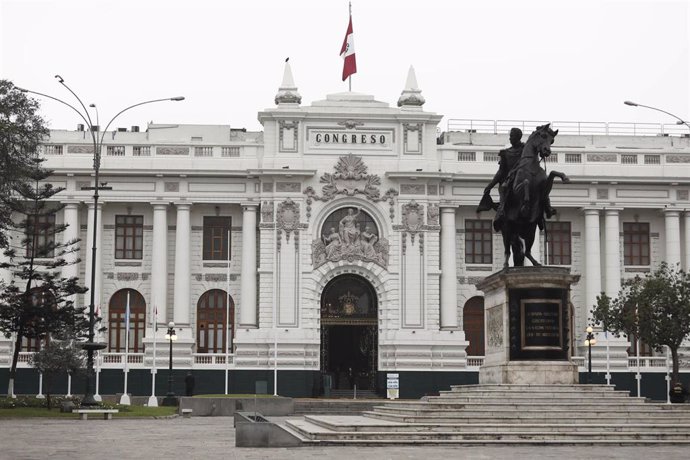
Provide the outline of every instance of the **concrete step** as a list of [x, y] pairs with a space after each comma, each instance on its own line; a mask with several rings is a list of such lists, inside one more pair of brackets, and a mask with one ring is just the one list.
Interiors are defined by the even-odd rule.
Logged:
[[558, 440], [562, 441], [579, 440], [586, 440], [591, 441], [613, 439], [621, 441], [654, 440], [676, 440], [690, 442], [690, 432], [644, 431], [614, 432], [603, 430], [597, 430], [564, 432], [554, 432], [550, 430], [534, 431], [508, 431], [474, 432], [446, 431], [423, 432], [395, 431], [334, 431], [306, 421], [287, 421], [286, 425], [308, 439], [336, 441], [342, 440], [375, 441], [382, 440], [406, 443], [417, 441], [431, 441], [436, 442], [451, 441], [474, 440], [492, 441], [497, 440], [524, 440], [527, 436], [531, 441]]
[[526, 392], [531, 391], [546, 391], [559, 392], [580, 391], [584, 392], [589, 391], [615, 391], [615, 387], [611, 385], [599, 384], [474, 384], [470, 385], [450, 385], [451, 391], [482, 391], [501, 390]]
[[621, 424], [630, 423], [634, 424], [649, 423], [678, 423], [683, 424], [690, 423], [690, 418], [686, 417], [680, 418], [673, 414], [669, 414], [661, 412], [653, 416], [649, 414], [617, 414], [613, 415], [601, 414], [594, 417], [589, 417], [583, 414], [577, 414], [569, 417], [566, 413], [561, 413], [548, 415], [537, 412], [533, 413], [517, 414], [499, 414], [488, 412], [476, 414], [472, 414], [437, 416], [422, 416], [377, 412], [363, 412], [367, 417], [403, 423], [440, 424], [447, 424], [498, 423], [515, 423], [560, 422], [564, 423], [585, 420], [595, 420], [600, 423], [609, 424]]
[[[557, 400], [553, 398], [523, 397], [500, 397], [484, 396], [480, 397], [458, 396], [456, 397], [439, 397], [429, 398], [421, 402], [435, 405], [440, 404], [448, 405], [472, 403], [479, 404], [520, 404], [524, 405], [541, 404], [549, 404]], [[576, 397], [558, 398], [557, 402], [566, 404], [599, 405], [645, 404], [650, 401], [643, 398], [598, 398]]]
[[[468, 405], [464, 408], [451, 408], [447, 409], [430, 407], [426, 408], [419, 408], [399, 406], [375, 406], [372, 412], [391, 414], [399, 414], [417, 416], [469, 416], [486, 414], [499, 417], [516, 415], [525, 416], [531, 415], [552, 418], [565, 417], [569, 418], [584, 417], [591, 419], [601, 416], [622, 415], [631, 416], [652, 416], [663, 413], [659, 408], [648, 408], [644, 406], [612, 406], [608, 407], [555, 405], [551, 407], [494, 405]], [[685, 414], [685, 418], [690, 418], [690, 414]]]
[[487, 423], [465, 424], [448, 424], [440, 425], [431, 423], [423, 424], [404, 424], [382, 420], [371, 420], [363, 417], [350, 421], [337, 416], [327, 415], [323, 416], [305, 416], [304, 420], [314, 425], [333, 431], [346, 431], [413, 432], [434, 432], [441, 431], [446, 432], [457, 431], [465, 433], [476, 432], [513, 432], [517, 431], [534, 432], [552, 431], [557, 432], [592, 431], [621, 432], [636, 432], [640, 431], [653, 432], [685, 433], [690, 432], [690, 423], [645, 423], [631, 424], [571, 423], [555, 423], [551, 424], [539, 423]]
[[[307, 415], [301, 420], [289, 420], [285, 425], [307, 443], [334, 445], [522, 445], [622, 445], [675, 444], [690, 445], [690, 406], [651, 403], [641, 398], [633, 398], [606, 385], [471, 385], [454, 387], [449, 391], [417, 401], [373, 402], [372, 408], [357, 416], [338, 416], [331, 412], [326, 415]], [[333, 412], [337, 406], [327, 406]]]
[[478, 390], [466, 391], [441, 391], [437, 396], [428, 396], [423, 399], [430, 400], [437, 398], [476, 397], [494, 397], [511, 398], [515, 397], [530, 398], [580, 398], [601, 399], [605, 398], [618, 399], [631, 397], [629, 392], [621, 391], [563, 391], [557, 392], [553, 391], [527, 392], [495, 389], [483, 391]]

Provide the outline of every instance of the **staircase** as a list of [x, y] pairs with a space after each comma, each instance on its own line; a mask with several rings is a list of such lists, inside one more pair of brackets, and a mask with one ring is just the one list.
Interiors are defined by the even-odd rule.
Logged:
[[320, 415], [307, 415], [302, 419], [285, 421], [283, 428], [302, 440], [303, 444], [334, 445], [429, 445], [433, 444], [472, 445], [615, 445], [690, 444], [690, 405], [672, 405], [648, 402], [604, 385], [462, 385], [418, 401], [389, 403], [378, 405], [358, 416]]

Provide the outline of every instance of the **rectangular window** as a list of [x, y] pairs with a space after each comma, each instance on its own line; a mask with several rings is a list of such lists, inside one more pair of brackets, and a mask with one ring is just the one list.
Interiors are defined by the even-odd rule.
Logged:
[[493, 252], [492, 245], [492, 220], [465, 220], [465, 258], [466, 264], [492, 264], [492, 256]]
[[548, 257], [548, 265], [571, 265], [571, 222], [546, 222]]
[[229, 234], [231, 226], [231, 217], [204, 217], [203, 224], [203, 260], [229, 260], [231, 256]]
[[117, 215], [115, 225], [115, 259], [142, 259], [143, 247], [143, 216], [121, 215]]
[[27, 225], [25, 231], [25, 235], [27, 239], [26, 250], [26, 258], [33, 256], [39, 258], [50, 258], [54, 257], [55, 232], [55, 214], [49, 214], [38, 216], [29, 216], [27, 219]]
[[623, 223], [624, 243], [624, 265], [650, 265], [650, 236], [649, 223], [641, 223], [635, 222], [633, 223]]

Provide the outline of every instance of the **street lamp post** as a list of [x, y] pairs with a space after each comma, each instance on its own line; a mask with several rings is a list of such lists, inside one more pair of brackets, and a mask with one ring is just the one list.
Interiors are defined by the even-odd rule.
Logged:
[[[111, 119], [98, 137], [100, 127], [92, 123], [91, 117], [85, 105], [75, 92], [68, 86], [60, 75], [55, 75], [56, 80], [72, 94], [82, 108], [83, 112], [66, 102], [58, 98], [42, 93], [22, 88], [16, 88], [22, 92], [34, 94], [54, 100], [70, 108], [78, 114], [86, 124], [91, 135], [94, 152], [93, 166], [94, 172], [94, 186], [81, 188], [85, 190], [94, 190], [93, 200], [94, 204], [93, 229], [90, 287], [89, 326], [88, 341], [82, 344], [82, 348], [87, 351], [87, 365], [85, 381], [85, 390], [82, 405], [87, 406], [99, 405], [94, 397], [92, 389], [92, 382], [94, 371], [94, 351], [106, 348], [107, 344], [94, 342], [95, 312], [95, 288], [97, 244], [98, 205], [99, 190], [108, 190], [112, 188], [99, 183], [99, 176], [101, 155], [105, 134], [113, 121], [126, 111], [139, 106], [152, 103], [166, 101], [181, 101], [186, 99], [182, 96], [144, 101], [124, 108]], [[95, 103], [89, 106], [96, 108]]]
[[673, 114], [664, 110], [658, 108], [637, 103], [630, 101], [624, 101], [625, 105], [636, 107], [642, 107], [661, 112], [670, 116], [676, 119], [678, 124], [682, 124], [686, 126], [690, 129], [690, 125], [688, 122]]
[[585, 340], [584, 344], [588, 347], [588, 379], [587, 377], [588, 384], [592, 384], [592, 350], [591, 352], [592, 345], [596, 345], [596, 340], [593, 333], [593, 329], [590, 325], [586, 329], [587, 334]]
[[173, 343], [177, 338], [176, 332], [174, 328], [175, 323], [171, 321], [168, 325], [168, 329], [166, 334], [165, 339], [169, 341], [169, 364], [168, 387], [168, 391], [165, 398], [163, 399], [162, 404], [164, 406], [177, 406], [177, 398], [174, 392], [173, 387], [173, 376], [172, 372], [173, 352]]

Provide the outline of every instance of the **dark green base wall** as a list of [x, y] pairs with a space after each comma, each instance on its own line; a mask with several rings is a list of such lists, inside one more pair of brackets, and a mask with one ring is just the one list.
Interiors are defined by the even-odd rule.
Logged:
[[[400, 397], [404, 399], [417, 399], [426, 395], [434, 395], [443, 390], [448, 390], [451, 385], [478, 384], [478, 372], [417, 372], [399, 371]], [[317, 397], [321, 395], [320, 373], [316, 371], [291, 371], [287, 370], [278, 372], [278, 395], [301, 398], [308, 397]], [[273, 370], [231, 370], [229, 374], [229, 392], [233, 394], [254, 394], [258, 388], [265, 388], [266, 393], [273, 394]], [[225, 373], [221, 370], [198, 370], [192, 372], [195, 377], [195, 394], [223, 394]], [[666, 401], [666, 387], [665, 374], [655, 373], [642, 373], [641, 388], [643, 397], [661, 401]], [[151, 375], [149, 370], [138, 369], [129, 371], [128, 390], [134, 396], [147, 396], [151, 394]], [[101, 372], [100, 387], [99, 394], [116, 394], [123, 392], [123, 374], [121, 370], [108, 369]], [[38, 393], [38, 373], [33, 369], [17, 369], [16, 394], [34, 395]], [[630, 391], [633, 396], [637, 396], [635, 373], [612, 373], [612, 382], [618, 390]], [[168, 370], [159, 370], [156, 377], [156, 394], [163, 397], [168, 391]], [[173, 389], [178, 396], [185, 393], [184, 380], [188, 370], [173, 370]], [[56, 379], [53, 390], [53, 394], [65, 394], [67, 390], [67, 376]], [[0, 371], [0, 394], [6, 395], [9, 369], [3, 367]], [[377, 379], [380, 396], [385, 396], [386, 374], [394, 371], [378, 372]], [[78, 395], [84, 392], [83, 378], [72, 380], [72, 393]], [[592, 383], [605, 384], [605, 373], [592, 373]], [[682, 373], [681, 378], [686, 388], [690, 387], [690, 373]], [[580, 383], [587, 383], [587, 373], [580, 373]]]

